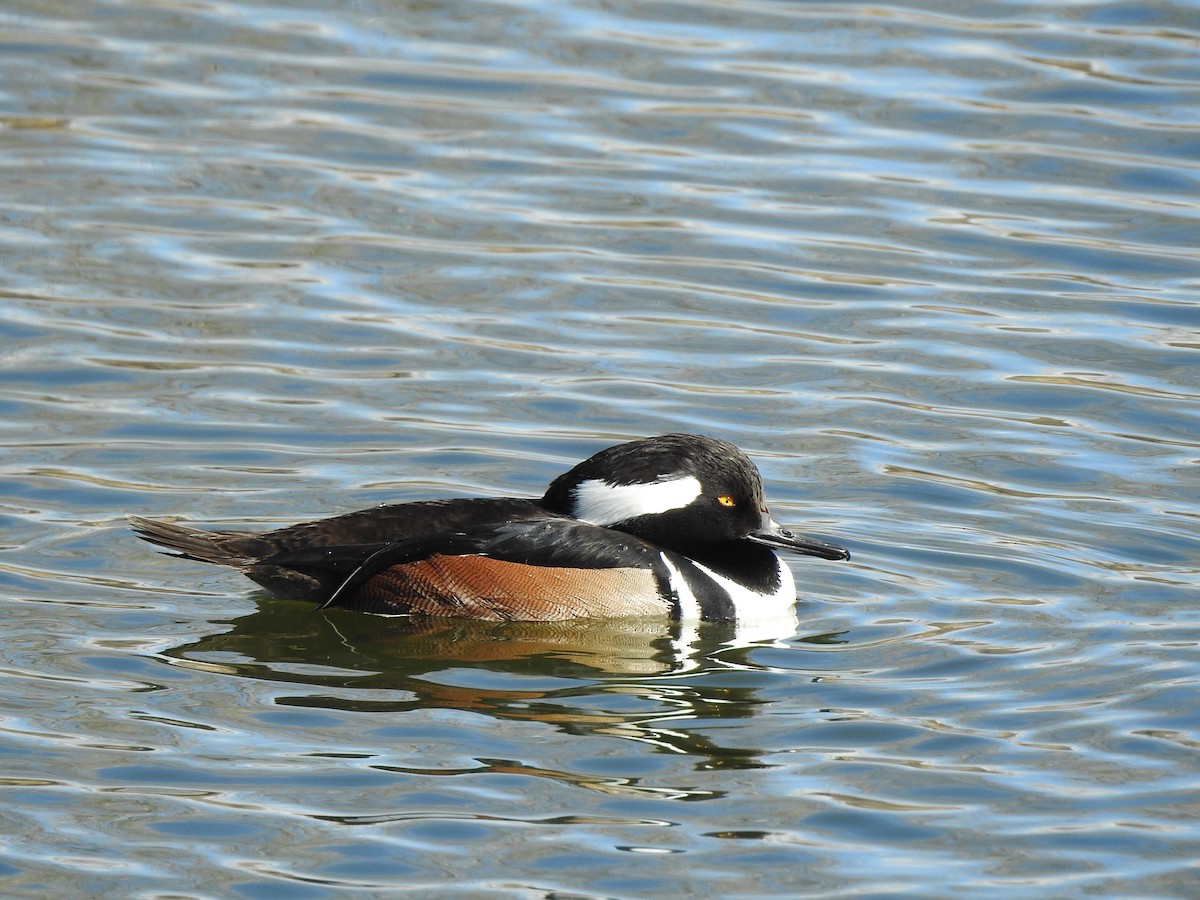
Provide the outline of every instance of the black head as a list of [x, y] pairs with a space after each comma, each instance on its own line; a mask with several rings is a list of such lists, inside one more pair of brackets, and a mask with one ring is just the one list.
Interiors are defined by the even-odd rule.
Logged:
[[663, 548], [685, 550], [691, 546], [744, 539], [832, 559], [849, 558], [844, 549], [791, 534], [772, 519], [766, 504], [759, 472], [745, 454], [731, 443], [701, 435], [671, 434], [615, 445], [596, 454], [554, 480], [541, 501], [548, 509], [643, 538]]

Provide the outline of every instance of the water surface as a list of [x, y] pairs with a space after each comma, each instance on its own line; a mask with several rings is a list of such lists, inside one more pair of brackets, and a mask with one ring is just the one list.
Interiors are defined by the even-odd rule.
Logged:
[[[408, 891], [420, 896], [1195, 896], [1200, 878], [1198, 528], [1200, 33], [1195, 4], [795, 4], [733, 3], [514, 4], [10, 3], [0, 18], [0, 313], [0, 590], [5, 638], [0, 647], [0, 894], [326, 898]], [[677, 429], [733, 439], [759, 462], [777, 519], [851, 547], [851, 563], [791, 560], [800, 590], [796, 622], [769, 635], [641, 621], [578, 625], [407, 625], [267, 598], [234, 573], [154, 555], [127, 532], [127, 512], [248, 529], [427, 496], [534, 495], [570, 464], [617, 441]]]

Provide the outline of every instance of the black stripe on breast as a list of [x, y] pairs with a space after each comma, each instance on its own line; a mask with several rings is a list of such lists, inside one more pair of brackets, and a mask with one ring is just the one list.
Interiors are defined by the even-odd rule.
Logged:
[[779, 590], [784, 570], [774, 552], [768, 547], [746, 540], [738, 540], [688, 548], [686, 555], [667, 551], [667, 556], [683, 578], [687, 587], [696, 599], [702, 620], [718, 622], [737, 620], [737, 608], [726, 587], [714, 580], [709, 572], [730, 580], [753, 594], [772, 595]]
[[698, 602], [701, 620], [712, 622], [729, 622], [737, 620], [736, 608], [726, 589], [714, 580], [691, 560], [678, 554], [670, 553], [671, 560], [686, 583], [686, 587]]

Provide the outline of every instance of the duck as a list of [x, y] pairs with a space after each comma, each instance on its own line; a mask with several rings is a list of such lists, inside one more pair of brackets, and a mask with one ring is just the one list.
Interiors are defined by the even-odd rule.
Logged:
[[846, 548], [787, 530], [772, 517], [765, 500], [760, 473], [748, 456], [732, 443], [706, 435], [675, 433], [633, 440], [603, 449], [553, 480], [541, 498], [457, 498], [394, 503], [261, 532], [198, 529], [174, 522], [130, 516], [136, 536], [181, 559], [232, 567], [276, 597], [317, 603], [317, 609], [343, 608], [381, 616], [448, 617], [502, 621], [549, 621], [660, 615], [679, 621], [733, 622], [782, 608], [793, 609], [797, 597], [794, 577], [775, 551], [783, 550], [827, 560], [849, 560]]

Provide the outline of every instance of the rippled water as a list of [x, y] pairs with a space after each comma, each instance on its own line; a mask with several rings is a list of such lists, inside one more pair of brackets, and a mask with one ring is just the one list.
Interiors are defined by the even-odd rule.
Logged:
[[[1198, 590], [1200, 31], [1194, 3], [870, 6], [773, 3], [365, 3], [9, 3], [0, 14], [0, 335], [0, 594], [6, 631], [0, 650], [0, 891], [4, 896], [315, 897], [407, 890], [422, 896], [1195, 896], [1200, 887], [1200, 644]], [[681, 633], [664, 623], [412, 626], [264, 598], [237, 574], [154, 555], [125, 529], [127, 512], [251, 528], [428, 495], [539, 494], [550, 477], [609, 442], [676, 429], [714, 433], [745, 446], [762, 468], [777, 518], [852, 547], [852, 563], [792, 560], [801, 593], [795, 634]]]

